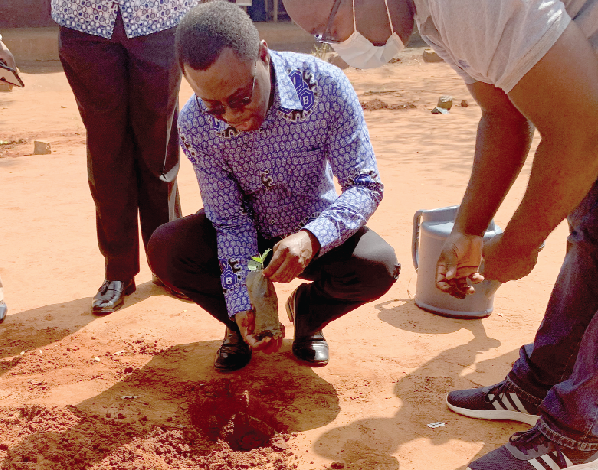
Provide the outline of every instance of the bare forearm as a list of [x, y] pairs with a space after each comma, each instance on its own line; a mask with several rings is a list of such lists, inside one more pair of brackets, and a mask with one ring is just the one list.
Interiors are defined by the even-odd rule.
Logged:
[[519, 249], [524, 252], [539, 246], [556, 227], [581, 201], [590, 189], [598, 176], [598, 144], [590, 139], [578, 138], [572, 141], [561, 138], [543, 139], [536, 153], [527, 189], [519, 206], [505, 230], [503, 242], [507, 246], [512, 246], [514, 250]]
[[[535, 155], [528, 186], [521, 203], [505, 231], [502, 241], [507, 255], [517, 256], [537, 248], [554, 228], [577, 206], [590, 189], [598, 175], [598, 60], [584, 34], [575, 24], [571, 23], [553, 47], [519, 82], [508, 94], [511, 100], [535, 125], [543, 138]], [[554, 109], [554, 103], [559, 103], [558, 110]]]
[[501, 203], [518, 175], [528, 154], [533, 134], [533, 126], [522, 116], [517, 114], [506, 116], [494, 113], [484, 113], [478, 126], [475, 156], [472, 172], [460, 209], [454, 229], [466, 234], [482, 236]]

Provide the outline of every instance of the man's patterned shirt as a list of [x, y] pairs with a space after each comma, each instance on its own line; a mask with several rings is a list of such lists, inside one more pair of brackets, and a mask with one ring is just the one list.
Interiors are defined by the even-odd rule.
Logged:
[[[266, 239], [284, 237], [305, 228], [316, 236], [321, 246], [320, 256], [343, 243], [367, 222], [381, 201], [383, 189], [361, 107], [352, 85], [340, 69], [309, 55], [270, 51], [275, 73], [274, 99], [260, 130], [241, 132], [207, 114], [201, 101], [192, 96], [183, 109], [179, 119], [179, 129], [183, 150], [192, 163], [197, 177], [206, 214], [217, 231], [218, 255], [222, 274], [221, 278], [229, 315], [252, 309], [245, 283], [248, 260], [258, 254], [258, 234]], [[337, 179], [342, 192], [340, 197], [335, 190], [333, 176]]]
[[146, 35], [175, 27], [190, 8], [196, 4], [199, 0], [51, 0], [52, 14], [53, 20], [62, 26], [82, 32], [107, 38], [111, 38], [119, 8], [122, 15], [125, 31], [129, 38]]

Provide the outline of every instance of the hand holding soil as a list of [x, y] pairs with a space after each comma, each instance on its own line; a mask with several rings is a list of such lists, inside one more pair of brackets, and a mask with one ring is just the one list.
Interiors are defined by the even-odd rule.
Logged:
[[241, 334], [244, 340], [252, 349], [252, 350], [265, 352], [266, 354], [270, 354], [279, 350], [282, 345], [282, 340], [284, 337], [284, 326], [280, 325], [282, 334], [275, 336], [266, 336], [261, 339], [257, 339], [254, 333], [255, 329], [255, 319], [256, 315], [254, 311], [250, 310], [251, 311], [242, 312], [235, 314], [235, 320], [239, 328]]

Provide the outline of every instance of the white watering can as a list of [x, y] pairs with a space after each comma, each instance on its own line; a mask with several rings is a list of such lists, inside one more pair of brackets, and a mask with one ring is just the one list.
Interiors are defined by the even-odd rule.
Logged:
[[[481, 318], [490, 315], [493, 309], [494, 294], [500, 285], [500, 281], [487, 280], [475, 285], [475, 293], [463, 299], [456, 298], [447, 293], [443, 292], [436, 287], [436, 266], [444, 242], [451, 233], [459, 206], [452, 206], [429, 210], [420, 210], [416, 212], [414, 218], [412, 252], [413, 260], [417, 275], [415, 302], [417, 306], [427, 311], [445, 316], [461, 318]], [[492, 220], [484, 236], [484, 242], [503, 232]]]

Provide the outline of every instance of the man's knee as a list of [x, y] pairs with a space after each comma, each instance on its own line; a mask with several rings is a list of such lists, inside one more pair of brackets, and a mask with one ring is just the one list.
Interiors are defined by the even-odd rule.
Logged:
[[367, 291], [370, 297], [368, 301], [374, 300], [387, 293], [394, 284], [398, 278], [400, 273], [400, 265], [394, 256], [394, 250], [390, 259], [379, 260], [371, 263], [366, 270], [362, 271], [362, 284], [367, 287]]
[[390, 251], [382, 256], [378, 256], [368, 259], [362, 259], [353, 265], [354, 269], [340, 280], [343, 286], [340, 290], [345, 299], [356, 302], [366, 303], [377, 299], [388, 292], [398, 278], [400, 273], [400, 264], [397, 260], [393, 250], [389, 247]]
[[372, 301], [384, 295], [394, 284], [398, 278], [400, 273], [400, 264], [397, 260], [396, 254], [392, 246], [376, 233], [370, 230], [366, 230], [363, 236], [360, 240], [360, 245], [355, 251], [354, 255], [357, 262], [354, 266], [354, 273], [361, 287], [362, 295], [364, 296], [363, 301]]

